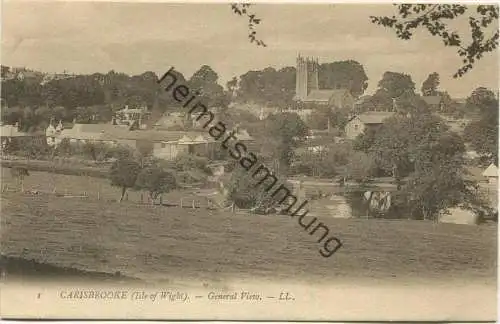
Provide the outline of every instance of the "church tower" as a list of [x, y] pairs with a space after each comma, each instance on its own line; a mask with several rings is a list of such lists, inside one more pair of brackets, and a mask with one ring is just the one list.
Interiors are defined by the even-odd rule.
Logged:
[[319, 66], [318, 59], [301, 57], [299, 53], [297, 58], [296, 75], [296, 92], [294, 100], [298, 101], [302, 101], [306, 99], [311, 90], [319, 90], [319, 83], [318, 76]]

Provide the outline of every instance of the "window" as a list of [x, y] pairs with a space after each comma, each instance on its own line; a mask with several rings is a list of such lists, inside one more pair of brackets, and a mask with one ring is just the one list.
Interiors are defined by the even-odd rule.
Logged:
[[161, 148], [165, 148], [166, 147], [166, 143], [161, 143]]

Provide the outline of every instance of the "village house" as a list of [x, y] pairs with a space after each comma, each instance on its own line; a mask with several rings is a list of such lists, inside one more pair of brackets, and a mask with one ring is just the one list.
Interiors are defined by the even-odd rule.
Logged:
[[52, 81], [59, 80], [67, 79], [75, 77], [75, 74], [69, 74], [65, 72], [63, 73], [53, 73], [45, 74], [42, 79], [40, 83], [40, 85], [44, 85]]
[[498, 186], [498, 169], [496, 165], [492, 163], [488, 167], [482, 174], [483, 176], [487, 178], [488, 182], [488, 184], [495, 186]]
[[61, 141], [60, 135], [63, 128], [63, 126], [62, 121], [59, 121], [58, 126], [54, 127], [51, 120], [49, 123], [49, 125], [46, 130], [45, 133], [47, 145], [52, 146], [50, 147], [57, 146]]
[[150, 113], [146, 107], [136, 108], [129, 108], [127, 104], [124, 108], [116, 112], [113, 120], [114, 124], [131, 126], [135, 123], [139, 129], [145, 129], [147, 124], [143, 123], [149, 119]]
[[303, 121], [307, 121], [309, 119], [311, 115], [314, 110], [309, 108], [305, 108], [301, 109], [290, 109], [282, 110], [283, 113], [294, 113], [298, 115]]
[[30, 136], [28, 133], [23, 132], [19, 131], [19, 126], [17, 122], [16, 125], [0, 125], [0, 139], [1, 137], [2, 148], [3, 148], [11, 142], [16, 140], [19, 138]]
[[376, 128], [383, 124], [386, 119], [393, 116], [395, 112], [377, 112], [373, 111], [371, 112], [367, 112], [356, 115], [350, 118], [348, 122], [345, 127], [345, 134], [347, 139], [353, 140], [359, 135], [363, 133], [370, 128]]
[[[100, 124], [76, 124], [71, 128], [63, 129], [59, 133], [52, 131], [53, 126], [48, 128], [47, 132], [48, 136], [48, 140], [59, 143], [65, 138], [69, 139], [70, 143], [74, 144], [91, 143], [101, 143], [114, 146], [121, 145], [136, 149], [145, 154], [150, 154], [161, 159], [172, 160], [182, 154], [192, 154], [210, 158], [214, 158], [217, 146], [221, 146], [207, 132], [201, 131], [172, 131], [156, 129], [146, 130], [130, 130], [127, 125]], [[236, 136], [240, 142], [253, 142], [253, 138], [244, 130], [238, 130]]]
[[33, 141], [42, 142], [44, 139], [43, 133], [37, 132], [29, 133], [20, 131], [20, 126], [18, 122], [14, 125], [3, 125], [5, 124], [0, 125], [0, 139], [1, 147], [2, 151], [6, 149], [9, 145], [13, 145], [22, 146], [26, 145], [26, 141]]

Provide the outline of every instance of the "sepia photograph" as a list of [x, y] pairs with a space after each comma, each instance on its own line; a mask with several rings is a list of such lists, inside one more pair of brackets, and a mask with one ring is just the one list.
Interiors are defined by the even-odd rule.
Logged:
[[499, 58], [499, 3], [431, 3], [253, 2], [5, 0], [1, 9], [0, 226], [0, 317], [4, 319], [131, 320], [430, 321], [497, 321]]

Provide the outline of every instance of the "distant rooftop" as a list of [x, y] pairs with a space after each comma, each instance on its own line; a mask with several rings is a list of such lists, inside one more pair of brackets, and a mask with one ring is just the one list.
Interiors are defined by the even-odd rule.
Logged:
[[392, 117], [396, 113], [392, 112], [378, 112], [372, 111], [374, 112], [368, 112], [362, 113], [351, 118], [351, 120], [355, 118], [359, 118], [362, 123], [367, 124], [381, 124], [383, 123], [385, 119]]
[[498, 177], [498, 169], [494, 164], [490, 164], [486, 170], [482, 173], [483, 176], [488, 177]]

